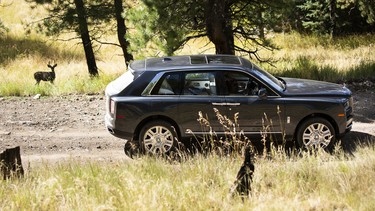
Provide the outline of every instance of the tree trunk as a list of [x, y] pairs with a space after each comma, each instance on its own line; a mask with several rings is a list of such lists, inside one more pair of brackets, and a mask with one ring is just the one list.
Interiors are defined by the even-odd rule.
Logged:
[[205, 20], [206, 27], [207, 33], [209, 39], [215, 46], [216, 50], [216, 54], [228, 54], [233, 55], [235, 54], [234, 45], [233, 27], [232, 22], [230, 11], [230, 5], [226, 3], [226, 0], [208, 0], [206, 7]]
[[124, 11], [123, 6], [122, 0], [114, 0], [116, 17], [117, 25], [117, 34], [120, 45], [122, 49], [126, 66], [128, 66], [129, 63], [132, 59], [133, 61], [133, 55], [129, 53], [128, 52], [127, 47], [129, 46], [129, 42], [126, 39], [127, 28], [125, 24], [125, 20], [122, 15]]
[[94, 54], [90, 37], [86, 17], [86, 12], [84, 6], [83, 0], [74, 0], [75, 6], [76, 6], [76, 10], [78, 17], [79, 28], [82, 41], [85, 53], [87, 65], [88, 65], [89, 74], [92, 76], [97, 76], [98, 74], [98, 69], [96, 65], [95, 55]]
[[257, 11], [258, 26], [259, 34], [260, 39], [264, 40], [265, 38], [264, 24], [263, 19], [263, 11], [264, 13], [263, 5], [259, 5], [259, 7]]
[[11, 176], [15, 176], [20, 177], [24, 175], [24, 170], [22, 166], [21, 158], [20, 153], [20, 148], [18, 145], [18, 147], [7, 149], [1, 153], [0, 154], [0, 169], [4, 180], [10, 178]]
[[330, 6], [329, 4], [330, 12], [330, 31], [331, 37], [336, 37], [337, 33], [336, 28], [336, 2], [337, 4], [336, 0], [330, 0]]

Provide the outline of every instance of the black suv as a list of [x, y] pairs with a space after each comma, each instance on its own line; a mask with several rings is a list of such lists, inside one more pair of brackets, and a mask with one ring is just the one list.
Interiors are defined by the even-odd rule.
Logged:
[[[336, 139], [341, 137], [352, 128], [352, 110], [353, 102], [350, 90], [342, 85], [318, 81], [289, 78], [277, 78], [245, 59], [237, 56], [227, 55], [192, 55], [190, 56], [176, 56], [160, 58], [153, 58], [135, 61], [129, 65], [129, 70], [108, 85], [106, 89], [106, 112], [105, 121], [108, 131], [115, 136], [125, 139], [139, 146], [143, 152], [160, 153], [169, 153], [177, 144], [194, 136], [202, 136], [214, 132], [216, 136], [224, 135], [226, 129], [217, 118], [217, 111], [223, 116], [230, 117], [238, 116], [237, 123], [239, 132], [254, 139], [262, 134], [278, 135], [286, 140], [295, 140], [298, 145], [305, 148], [326, 147], [332, 147]], [[210, 122], [211, 130], [202, 129], [202, 125], [197, 121], [199, 112]], [[265, 131], [265, 124], [271, 124], [270, 129]]]

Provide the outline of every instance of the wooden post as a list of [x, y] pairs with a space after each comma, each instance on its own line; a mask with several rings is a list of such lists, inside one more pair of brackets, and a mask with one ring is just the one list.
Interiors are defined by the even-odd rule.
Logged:
[[8, 179], [13, 176], [22, 177], [24, 174], [24, 170], [22, 166], [21, 158], [20, 153], [20, 148], [18, 145], [17, 147], [8, 149], [0, 153], [0, 169], [4, 180]]

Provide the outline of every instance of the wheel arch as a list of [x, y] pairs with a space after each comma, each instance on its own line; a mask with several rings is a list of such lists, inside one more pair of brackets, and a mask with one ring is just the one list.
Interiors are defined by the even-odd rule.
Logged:
[[293, 136], [294, 140], [297, 140], [297, 132], [301, 126], [302, 123], [311, 118], [318, 117], [323, 118], [330, 122], [335, 131], [334, 132], [334, 133], [337, 138], [339, 129], [337, 124], [335, 120], [330, 116], [326, 114], [320, 113], [314, 113], [307, 116], [300, 120], [298, 124], [295, 129]]
[[179, 140], [181, 139], [181, 133], [177, 123], [172, 119], [166, 116], [160, 115], [152, 115], [154, 116], [150, 116], [142, 120], [137, 126], [134, 132], [133, 136], [133, 140], [138, 140], [139, 136], [139, 134], [144, 126], [149, 122], [156, 120], [162, 120], [167, 122], [171, 124], [175, 129]]

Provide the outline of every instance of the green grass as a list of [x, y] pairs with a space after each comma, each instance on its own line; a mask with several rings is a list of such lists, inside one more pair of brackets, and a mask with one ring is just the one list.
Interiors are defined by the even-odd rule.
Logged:
[[13, 210], [17, 209], [28, 210], [96, 210], [100, 209], [139, 210], [207, 210], [250, 210], [254, 209], [267, 210], [330, 210], [336, 209], [359, 210], [373, 210], [375, 206], [375, 195], [373, 191], [375, 187], [375, 149], [371, 147], [359, 147], [352, 158], [348, 159], [339, 154], [335, 156], [324, 154], [317, 156], [311, 156], [306, 154], [302, 157], [287, 158], [281, 153], [276, 153], [271, 160], [260, 157], [255, 162], [255, 169], [251, 197], [243, 202], [238, 196], [230, 197], [229, 190], [234, 181], [243, 159], [239, 156], [222, 157], [214, 155], [202, 156], [198, 155], [181, 163], [170, 163], [165, 160], [147, 157], [134, 161], [119, 161], [111, 163], [91, 162], [75, 160], [58, 164], [51, 164], [45, 163], [28, 170], [23, 179], [16, 179], [5, 181], [0, 181], [0, 210]]
[[375, 69], [373, 68], [375, 64], [375, 35], [356, 35], [337, 38], [333, 39], [327, 36], [305, 35], [301, 35], [294, 33], [289, 34], [276, 34], [271, 39], [280, 49], [279, 51], [269, 52], [263, 51], [262, 56], [266, 58], [273, 58], [276, 62], [272, 66], [265, 64], [262, 65], [264, 68], [280, 76], [292, 77], [296, 77], [334, 82], [347, 82], [367, 80], [375, 81]]
[[282, 71], [276, 72], [275, 75], [286, 77], [311, 79], [316, 80], [332, 82], [336, 83], [349, 82], [356, 82], [369, 80], [370, 81], [375, 81], [375, 62], [362, 62], [358, 65], [347, 68], [346, 71], [339, 71], [336, 67], [327, 65], [320, 65], [316, 62], [306, 57], [298, 57], [293, 68]]

